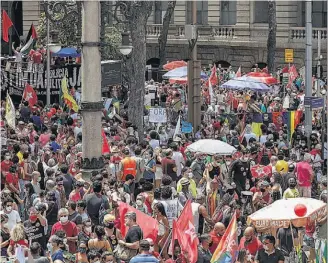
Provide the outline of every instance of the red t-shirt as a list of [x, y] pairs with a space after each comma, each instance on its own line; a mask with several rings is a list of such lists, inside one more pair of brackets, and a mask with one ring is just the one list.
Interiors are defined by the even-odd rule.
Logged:
[[[78, 235], [78, 230], [76, 224], [70, 221], [68, 221], [68, 223], [64, 225], [59, 222], [55, 223], [52, 228], [51, 235], [54, 235], [58, 230], [62, 230], [66, 233], [66, 237], [74, 237]], [[68, 241], [69, 248], [69, 252], [71, 253], [75, 253], [76, 251], [76, 243], [74, 242]]]
[[212, 254], [214, 253], [222, 238], [222, 236], [219, 236], [215, 234], [214, 230], [213, 229], [210, 233], [210, 235], [212, 239], [213, 244], [212, 245], [209, 249]]
[[4, 172], [9, 172], [9, 168], [14, 164], [12, 163], [14, 162], [5, 160], [1, 162], [1, 171]]
[[37, 64], [41, 64], [42, 62], [42, 54], [39, 52], [37, 51], [33, 53], [32, 58], [33, 62]]
[[311, 185], [311, 175], [312, 169], [311, 165], [307, 162], [303, 161], [296, 164], [296, 172], [299, 186], [304, 187], [310, 187]]
[[17, 174], [7, 173], [6, 178], [6, 180], [5, 178], [7, 184], [13, 184], [13, 186], [17, 189], [19, 189], [18, 182], [18, 178]]
[[39, 142], [40, 142], [42, 147], [44, 147], [50, 140], [50, 135], [49, 133], [47, 134], [41, 134], [39, 138]]
[[253, 238], [249, 244], [245, 245], [245, 241], [246, 241], [245, 237], [242, 237], [240, 241], [239, 250], [244, 248], [244, 249], [248, 250], [251, 255], [255, 256], [258, 250], [262, 248], [263, 248], [262, 243], [257, 239], [259, 238]]

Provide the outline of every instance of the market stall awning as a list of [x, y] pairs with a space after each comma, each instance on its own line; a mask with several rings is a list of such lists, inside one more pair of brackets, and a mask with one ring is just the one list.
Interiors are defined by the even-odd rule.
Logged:
[[62, 48], [61, 50], [56, 53], [54, 53], [51, 55], [55, 57], [59, 57], [63, 58], [66, 57], [70, 57], [74, 58], [82, 56], [81, 55], [81, 54], [77, 52], [76, 48], [66, 47], [67, 48]]
[[170, 70], [171, 70], [181, 67], [187, 66], [187, 62], [181, 60], [179, 61], [173, 61], [168, 63], [163, 66], [164, 69], [169, 71]]

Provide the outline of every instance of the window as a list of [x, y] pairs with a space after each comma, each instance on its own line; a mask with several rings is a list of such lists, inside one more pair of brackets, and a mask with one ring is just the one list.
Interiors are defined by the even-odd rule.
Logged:
[[[196, 1], [197, 9], [197, 24], [201, 25], [205, 25], [208, 24], [208, 1], [204, 0], [205, 1]], [[193, 1], [186, 1], [186, 16], [187, 14], [186, 24], [192, 24], [192, 7]]]
[[[168, 6], [168, 1], [155, 1], [155, 24], [162, 24], [163, 22], [164, 17]], [[174, 14], [173, 12], [171, 19], [171, 23], [174, 23]]]
[[268, 23], [268, 1], [254, 1], [254, 23]]
[[237, 1], [221, 1], [221, 9], [220, 24], [223, 25], [235, 25], [236, 23], [236, 5]]
[[[327, 1], [312, 1], [312, 26], [315, 28], [320, 28], [327, 27]], [[305, 8], [306, 3], [304, 2], [302, 2], [302, 26], [305, 26], [306, 19]]]

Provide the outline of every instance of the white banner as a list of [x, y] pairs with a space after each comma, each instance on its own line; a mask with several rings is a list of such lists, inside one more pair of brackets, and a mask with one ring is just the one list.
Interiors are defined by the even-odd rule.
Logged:
[[149, 122], [156, 123], [162, 123], [167, 122], [167, 113], [165, 108], [150, 108], [149, 111]]

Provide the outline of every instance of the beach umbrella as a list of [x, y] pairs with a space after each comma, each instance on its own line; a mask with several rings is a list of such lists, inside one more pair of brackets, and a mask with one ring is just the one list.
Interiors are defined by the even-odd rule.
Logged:
[[252, 78], [257, 81], [269, 85], [273, 85], [278, 83], [278, 80], [269, 74], [264, 72], [251, 72], [247, 74], [246, 75], [246, 76]]
[[[163, 75], [163, 77], [164, 79], [177, 78], [187, 77], [188, 73], [187, 66], [183, 66], [172, 70]], [[201, 72], [201, 76], [199, 76], [203, 79], [207, 79], [208, 77], [207, 73]]]
[[164, 69], [167, 70], [172, 70], [180, 67], [187, 66], [187, 62], [181, 60], [179, 61], [173, 61], [168, 63], [163, 66]]
[[267, 85], [261, 82], [257, 81], [252, 78], [245, 76], [244, 76], [237, 78], [229, 80], [220, 86], [223, 88], [235, 90], [249, 90], [261, 92], [266, 92], [271, 91], [271, 88]]
[[204, 153], [204, 154], [213, 155], [231, 155], [235, 152], [237, 151], [234, 147], [224, 142], [219, 140], [207, 139], [201, 139], [187, 146], [187, 150], [191, 152]]

